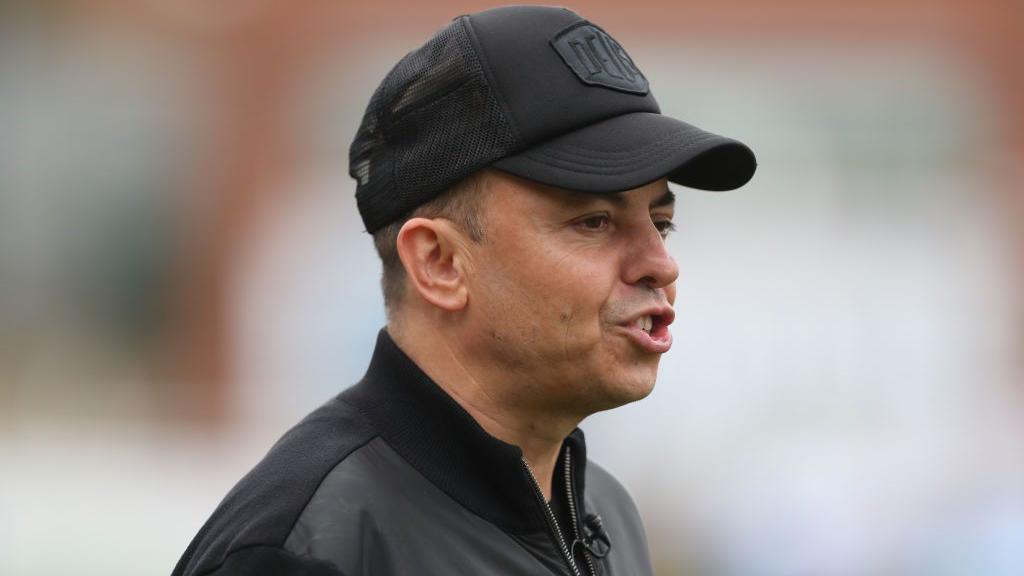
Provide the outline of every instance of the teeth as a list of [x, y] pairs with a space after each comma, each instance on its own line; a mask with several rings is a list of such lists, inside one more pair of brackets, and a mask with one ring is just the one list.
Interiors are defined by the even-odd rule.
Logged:
[[646, 315], [638, 318], [636, 323], [637, 327], [649, 333], [653, 326], [653, 321], [651, 315]]

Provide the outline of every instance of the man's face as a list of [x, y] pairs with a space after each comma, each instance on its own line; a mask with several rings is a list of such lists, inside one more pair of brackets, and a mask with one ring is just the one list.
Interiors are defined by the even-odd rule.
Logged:
[[515, 382], [505, 399], [526, 408], [585, 415], [643, 398], [653, 389], [660, 356], [672, 344], [667, 325], [672, 322], [678, 266], [667, 252], [664, 237], [672, 227], [673, 197], [664, 179], [627, 192], [603, 196], [578, 193], [533, 183], [502, 173], [492, 173], [485, 208], [483, 243], [471, 245], [468, 320], [473, 341], [468, 346]]

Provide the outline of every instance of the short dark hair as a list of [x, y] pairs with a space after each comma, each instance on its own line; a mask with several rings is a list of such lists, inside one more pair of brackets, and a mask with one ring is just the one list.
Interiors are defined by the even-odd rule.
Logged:
[[443, 218], [452, 222], [464, 232], [475, 242], [481, 242], [484, 237], [482, 210], [486, 189], [484, 182], [484, 170], [480, 170], [464, 178], [451, 186], [439, 196], [415, 209], [410, 213], [384, 226], [373, 233], [373, 239], [376, 250], [382, 262], [381, 284], [386, 310], [389, 318], [404, 298], [405, 271], [398, 255], [397, 246], [397, 237], [403, 225], [412, 218]]

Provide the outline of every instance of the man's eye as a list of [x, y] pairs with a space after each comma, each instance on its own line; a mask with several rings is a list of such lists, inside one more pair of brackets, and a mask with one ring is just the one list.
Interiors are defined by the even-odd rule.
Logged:
[[655, 225], [662, 237], [667, 237], [669, 233], [676, 230], [675, 224], [670, 220], [660, 220], [655, 222]]
[[608, 216], [604, 215], [595, 215], [579, 221], [578, 225], [582, 228], [588, 231], [599, 231], [604, 229], [608, 226], [609, 220]]

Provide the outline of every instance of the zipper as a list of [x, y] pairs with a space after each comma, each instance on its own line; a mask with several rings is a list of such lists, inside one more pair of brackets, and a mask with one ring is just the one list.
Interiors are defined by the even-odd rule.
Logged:
[[[532, 481], [535, 494], [539, 502], [546, 513], [546, 519], [557, 543], [574, 576], [583, 576], [580, 571], [566, 542], [558, 525], [557, 520], [549, 504], [544, 498], [538, 482], [534, 473], [524, 456], [522, 462]], [[574, 516], [574, 525], [576, 521]]]
[[571, 454], [571, 447], [567, 445], [565, 449], [564, 470], [565, 486], [574, 536], [571, 553], [574, 553], [576, 544], [579, 543], [583, 545], [583, 549], [582, 554], [586, 561], [590, 576], [596, 576], [597, 573], [594, 566], [593, 561], [581, 537], [575, 499], [574, 476], [572, 473]]

